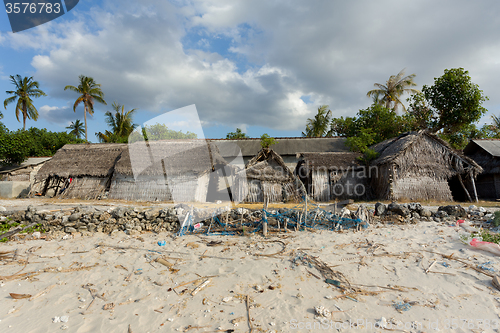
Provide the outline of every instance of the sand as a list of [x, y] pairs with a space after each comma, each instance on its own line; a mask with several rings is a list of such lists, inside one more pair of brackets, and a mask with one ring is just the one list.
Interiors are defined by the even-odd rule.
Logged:
[[[144, 233], [138, 236], [129, 236], [119, 231], [112, 236], [97, 233], [92, 236], [56, 236], [52, 239], [23, 240], [0, 243], [0, 251], [14, 251], [16, 258], [0, 261], [0, 332], [130, 332], [157, 332], [243, 332], [250, 332], [250, 322], [254, 332], [381, 332], [385, 331], [428, 332], [494, 332], [499, 325], [500, 292], [491, 285], [492, 278], [469, 267], [455, 258], [474, 266], [491, 262], [483, 267], [498, 271], [500, 267], [497, 256], [461, 243], [459, 236], [466, 233], [462, 228], [434, 222], [422, 222], [412, 225], [376, 225], [358, 232], [303, 231], [273, 234], [264, 239], [261, 235], [241, 236], [202, 236], [190, 235], [177, 238], [170, 234]], [[310, 265], [302, 258], [315, 258], [343, 276], [351, 285], [342, 284], [350, 294], [348, 299], [336, 285], [326, 283], [324, 278], [314, 265]], [[37, 295], [34, 299], [13, 299], [9, 293]], [[321, 306], [328, 310], [324, 318], [317, 315], [315, 308]], [[170, 268], [158, 262], [159, 257], [172, 264]], [[377, 327], [382, 317], [386, 319], [386, 328]], [[204, 283], [204, 287], [195, 294], [194, 289]], [[157, 241], [166, 241], [166, 246], [158, 246]], [[448, 259], [437, 253], [454, 256]], [[15, 273], [26, 275], [12, 278]]]

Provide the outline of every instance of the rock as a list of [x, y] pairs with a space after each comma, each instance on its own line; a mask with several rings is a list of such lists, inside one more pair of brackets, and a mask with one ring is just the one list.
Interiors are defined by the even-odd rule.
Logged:
[[65, 227], [65, 232], [68, 233], [74, 233], [78, 231], [74, 228], [72, 227]]
[[375, 213], [377, 216], [381, 216], [384, 215], [387, 209], [386, 205], [382, 203], [378, 202], [375, 205]]
[[127, 211], [127, 209], [123, 207], [117, 207], [111, 212], [111, 216], [118, 220], [119, 219], [124, 217]]
[[434, 217], [441, 218], [443, 218], [448, 217], [448, 216], [447, 212], [442, 210], [438, 210], [434, 215]]
[[75, 221], [79, 220], [82, 214], [80, 213], [75, 213], [71, 214], [68, 218], [69, 221]]
[[419, 211], [419, 215], [423, 217], [430, 217], [432, 216], [432, 212], [430, 210], [423, 208]]
[[403, 206], [396, 203], [392, 203], [388, 205], [387, 210], [388, 210], [401, 216], [405, 217], [410, 215], [410, 210], [407, 208]]
[[144, 212], [144, 218], [149, 221], [153, 220], [159, 215], [159, 211], [157, 210], [149, 210]]
[[466, 217], [467, 215], [467, 213], [464, 208], [459, 205], [450, 205], [446, 206], [442, 206], [438, 208], [438, 211], [443, 211], [447, 213], [447, 215], [451, 216], [460, 217]]
[[413, 212], [417, 212], [421, 210], [422, 208], [422, 207], [420, 203], [416, 203], [415, 202], [407, 204], [407, 208], [411, 211]]

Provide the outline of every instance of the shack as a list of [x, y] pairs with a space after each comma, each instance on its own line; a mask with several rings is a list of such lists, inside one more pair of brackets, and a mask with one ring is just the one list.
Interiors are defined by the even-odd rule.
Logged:
[[460, 152], [452, 149], [448, 143], [434, 134], [421, 130], [422, 131], [405, 133], [395, 138], [389, 139], [370, 147], [381, 155], [370, 164], [377, 168], [377, 177], [371, 177], [371, 187], [378, 198], [388, 200], [430, 200], [453, 201], [453, 196], [450, 184], [456, 178], [462, 191], [469, 199], [473, 196], [465, 186], [465, 182], [470, 181], [474, 190], [475, 179], [483, 170], [475, 161], [467, 157]]
[[500, 139], [482, 139], [480, 140], [471, 140], [463, 151], [466, 156], [472, 159], [485, 170], [478, 175], [476, 183], [478, 197], [486, 199], [500, 199]]
[[351, 152], [340, 152], [336, 153], [300, 153], [295, 173], [303, 183], [308, 193], [315, 201], [326, 202], [336, 199], [369, 199], [372, 195], [370, 189], [370, 180], [371, 172], [370, 168], [363, 164], [358, 159], [362, 154]]
[[264, 148], [246, 164], [245, 169], [238, 173], [236, 180], [237, 200], [241, 202], [275, 202], [300, 201], [306, 194], [306, 190], [299, 178], [295, 176], [286, 165], [281, 157], [274, 150]]
[[35, 177], [35, 181], [30, 191], [30, 195], [38, 195], [63, 198], [96, 199], [100, 197], [109, 187], [115, 164], [127, 144], [67, 144], [57, 151], [55, 155], [41, 167]]
[[235, 172], [220, 155], [216, 146], [204, 140], [170, 140], [172, 141], [139, 142], [130, 144], [128, 148], [124, 150], [116, 164], [112, 178], [108, 198], [136, 201], [153, 201], [198, 202], [214, 201], [219, 198], [219, 194], [225, 190], [231, 192], [230, 188], [219, 188], [219, 177], [234, 177]]

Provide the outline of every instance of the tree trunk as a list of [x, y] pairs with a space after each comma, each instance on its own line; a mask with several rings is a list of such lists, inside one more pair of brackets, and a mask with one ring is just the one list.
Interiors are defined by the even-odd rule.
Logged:
[[25, 104], [23, 106], [23, 131], [25, 131], [25, 126], [27, 115], [27, 108]]
[[88, 143], [87, 132], [87, 121], [86, 117], [87, 111], [87, 106], [85, 102], [84, 105], [84, 113], [85, 129], [85, 139]]

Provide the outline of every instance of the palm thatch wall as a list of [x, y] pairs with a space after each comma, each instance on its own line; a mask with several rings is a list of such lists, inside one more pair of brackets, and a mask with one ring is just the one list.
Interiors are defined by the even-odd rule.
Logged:
[[300, 180], [290, 170], [279, 155], [271, 149], [262, 149], [258, 154], [247, 163], [245, 170], [238, 173], [236, 182], [237, 193], [236, 200], [242, 202], [263, 202], [267, 200], [271, 202], [300, 201], [306, 193], [305, 188]]
[[50, 161], [46, 162], [37, 174], [35, 184], [32, 188], [31, 195], [39, 194], [64, 198], [96, 199], [108, 192], [108, 198], [136, 201], [170, 201], [185, 202], [190, 201], [205, 202], [210, 181], [215, 178], [210, 173], [223, 169], [230, 178], [235, 173], [220, 155], [216, 146], [204, 140], [172, 140], [153, 142], [139, 142], [131, 144], [90, 144], [66, 145], [58, 151]]
[[377, 167], [378, 177], [372, 177], [372, 187], [377, 197], [381, 199], [394, 200], [406, 199], [411, 200], [441, 200], [452, 201], [453, 199], [448, 180], [454, 176], [458, 176], [461, 181], [475, 177], [482, 171], [481, 167], [475, 162], [461, 153], [452, 149], [449, 144], [435, 135], [425, 131], [404, 133], [396, 138], [390, 139], [377, 144], [371, 147], [381, 155], [371, 163]]
[[167, 201], [186, 202], [190, 201], [205, 202], [207, 198], [209, 183], [211, 179], [211, 173], [227, 165], [226, 161], [221, 157], [216, 146], [203, 140], [175, 140], [177, 141], [140, 142], [129, 144], [129, 149], [124, 151], [116, 164], [110, 187], [109, 198], [118, 199], [144, 201]]
[[[38, 193], [45, 195], [56, 196], [64, 198], [96, 199], [103, 193], [109, 185], [110, 178], [113, 173], [115, 164], [122, 152], [127, 146], [123, 144], [68, 144], [57, 151], [55, 155], [40, 168], [35, 177], [35, 182], [31, 190], [31, 195]], [[71, 177], [71, 183], [68, 182]]]
[[346, 199], [350, 198], [361, 199], [367, 199], [370, 197], [369, 180], [369, 169], [359, 163], [357, 159], [362, 154], [350, 152], [341, 152], [337, 153], [301, 153], [299, 161], [295, 170], [295, 174], [299, 177], [304, 184], [308, 193], [314, 200], [326, 202], [335, 199]]

